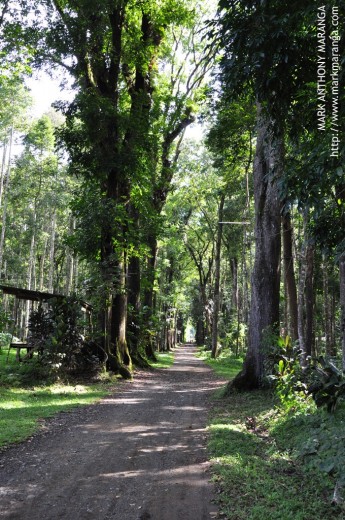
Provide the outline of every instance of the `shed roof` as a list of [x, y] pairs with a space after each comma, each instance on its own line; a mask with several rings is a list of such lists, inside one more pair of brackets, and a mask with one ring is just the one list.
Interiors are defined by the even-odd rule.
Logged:
[[[66, 297], [65, 295], [31, 290], [27, 289], [4, 285], [0, 285], [0, 290], [2, 290], [4, 294], [9, 294], [13, 295], [18, 299], [22, 299], [24, 300], [45, 302], [53, 298], [57, 298], [61, 299]], [[92, 312], [92, 305], [82, 300], [79, 300], [81, 306], [87, 311]]]

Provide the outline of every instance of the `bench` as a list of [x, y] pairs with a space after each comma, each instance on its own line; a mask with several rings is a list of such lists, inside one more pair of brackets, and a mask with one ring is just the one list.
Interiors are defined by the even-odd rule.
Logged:
[[17, 349], [16, 358], [17, 361], [21, 361], [20, 353], [21, 349], [26, 349], [27, 353], [27, 357], [30, 357], [31, 352], [32, 354], [33, 347], [28, 346], [27, 342], [12, 342], [11, 344], [10, 342], [8, 354], [9, 356], [10, 349]]

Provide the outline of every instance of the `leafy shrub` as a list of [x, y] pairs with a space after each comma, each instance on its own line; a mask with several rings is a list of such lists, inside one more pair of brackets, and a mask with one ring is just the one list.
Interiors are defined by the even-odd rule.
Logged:
[[96, 360], [94, 355], [83, 349], [82, 324], [80, 305], [79, 301], [74, 297], [67, 297], [63, 298], [57, 298], [50, 301], [50, 308], [46, 310], [41, 306], [38, 310], [31, 313], [29, 324], [29, 333], [28, 344], [40, 353], [39, 362], [43, 365], [48, 366], [52, 372], [85, 370], [89, 367], [94, 367]]
[[317, 407], [321, 407], [325, 406], [330, 413], [334, 412], [339, 400], [345, 397], [345, 377], [342, 371], [341, 371], [332, 363], [321, 356], [318, 359], [313, 369], [314, 374], [313, 381], [308, 388], [308, 393], [312, 395]]
[[43, 355], [44, 359], [55, 368], [59, 369], [61, 367], [72, 369], [76, 368], [76, 355], [80, 353], [82, 347], [83, 339], [81, 333], [81, 315], [80, 304], [76, 298], [72, 297], [68, 297], [61, 299], [56, 299], [48, 312], [48, 319], [51, 323], [52, 330], [47, 339], [46, 346]]
[[3, 348], [8, 347], [11, 341], [12, 337], [13, 336], [9, 333], [4, 332], [0, 332], [0, 352], [2, 347]]
[[0, 309], [0, 330], [2, 331], [8, 327], [12, 321], [12, 320], [9, 314], [2, 309]]
[[266, 379], [274, 384], [276, 393], [280, 401], [281, 406], [287, 410], [300, 405], [307, 399], [307, 386], [304, 380], [305, 376], [302, 371], [300, 360], [301, 353], [299, 349], [293, 345], [290, 337], [286, 335], [286, 338], [278, 337], [274, 343], [272, 349], [267, 355], [267, 367], [271, 372]]

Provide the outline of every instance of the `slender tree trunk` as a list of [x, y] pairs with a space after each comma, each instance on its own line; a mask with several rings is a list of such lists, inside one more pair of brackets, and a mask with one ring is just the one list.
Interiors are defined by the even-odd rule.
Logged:
[[54, 267], [55, 242], [56, 230], [56, 212], [55, 210], [52, 217], [51, 228], [50, 245], [49, 260], [48, 281], [48, 292], [53, 292]]
[[284, 268], [285, 281], [287, 292], [288, 301], [289, 327], [289, 332], [293, 341], [298, 340], [298, 314], [297, 291], [295, 275], [293, 249], [293, 230], [290, 213], [286, 213], [283, 217], [282, 221], [283, 223], [283, 246]]
[[6, 180], [6, 174], [8, 169], [8, 165], [6, 161], [7, 159], [7, 144], [5, 143], [2, 148], [2, 156], [1, 167], [0, 188], [0, 206], [1, 208], [4, 188], [5, 178]]
[[143, 338], [146, 355], [148, 359], [156, 360], [155, 351], [155, 339], [153, 333], [154, 298], [154, 285], [157, 254], [157, 237], [153, 233], [148, 236], [149, 254], [146, 261], [146, 287], [144, 291], [143, 302]]
[[308, 241], [307, 232], [308, 215], [306, 212], [303, 217], [303, 230], [302, 245], [300, 255], [299, 275], [298, 290], [298, 335], [299, 347], [301, 351], [301, 363], [302, 367], [306, 367], [307, 363], [306, 333], [305, 326], [305, 293], [307, 273], [307, 239]]
[[13, 131], [13, 126], [11, 129], [8, 160], [7, 166], [3, 174], [6, 178], [1, 182], [3, 182], [2, 199], [3, 208], [2, 215], [2, 227], [0, 241], [0, 278], [1, 280], [3, 260], [5, 239], [6, 228], [7, 210], [7, 199], [8, 199], [7, 195], [9, 186], [11, 171], [11, 157], [12, 153]]
[[345, 371], [345, 256], [343, 255], [340, 259], [339, 265], [340, 287], [340, 295], [341, 317], [341, 322], [340, 326], [341, 332], [342, 356], [342, 363], [343, 371]]
[[237, 258], [233, 257], [235, 258], [231, 258], [230, 264], [231, 268], [232, 278], [232, 309], [231, 316], [236, 312], [237, 329], [236, 340], [236, 347], [235, 352], [236, 358], [239, 353], [239, 344], [240, 326], [241, 320], [239, 300], [238, 274], [238, 263]]
[[315, 351], [314, 330], [314, 245], [309, 244], [307, 248], [306, 257], [306, 285], [305, 289], [306, 311], [306, 326], [305, 341], [306, 353], [308, 357], [312, 357]]
[[[67, 248], [66, 257], [66, 267], [65, 284], [64, 293], [68, 296], [73, 292], [74, 284], [74, 261], [75, 259], [73, 251]], [[76, 220], [74, 217], [70, 217], [69, 235], [73, 235], [76, 225]]]
[[329, 287], [329, 273], [330, 267], [325, 254], [323, 256], [322, 274], [323, 278], [323, 305], [324, 323], [325, 343], [326, 355], [329, 357], [335, 354], [334, 350], [333, 337], [333, 314], [332, 303], [333, 299], [330, 294]]
[[42, 291], [44, 287], [44, 270], [46, 259], [47, 250], [48, 244], [48, 237], [46, 237], [44, 243], [42, 253], [38, 258], [39, 262], [39, 281], [38, 288], [41, 292]]
[[216, 242], [215, 267], [214, 299], [213, 319], [212, 338], [212, 346], [211, 357], [216, 359], [218, 347], [218, 324], [220, 305], [220, 283], [221, 253], [221, 249], [223, 226], [223, 214], [225, 198], [225, 193], [222, 193], [220, 200], [218, 212], [218, 230]]
[[76, 256], [75, 254], [73, 264], [73, 273], [72, 277], [73, 279], [72, 292], [77, 293], [78, 285], [79, 264], [79, 262], [78, 256]]
[[280, 265], [281, 239], [281, 228], [280, 205], [277, 182], [282, 174], [283, 148], [283, 137], [276, 127], [273, 135], [274, 124], [266, 114], [260, 105], [258, 105], [257, 124], [258, 137], [254, 165], [255, 230], [256, 249], [254, 267], [252, 278], [252, 287], [248, 350], [242, 371], [236, 377], [228, 388], [247, 389], [253, 389], [261, 386], [263, 382], [264, 370], [264, 343], [266, 334], [270, 335], [277, 332], [279, 324]]

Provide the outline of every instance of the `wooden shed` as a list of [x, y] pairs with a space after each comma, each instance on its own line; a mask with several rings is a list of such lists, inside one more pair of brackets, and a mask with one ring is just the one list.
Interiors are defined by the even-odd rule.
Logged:
[[[0, 285], [0, 290], [2, 290], [3, 294], [15, 296], [14, 314], [13, 325], [11, 333], [12, 337], [9, 347], [8, 355], [12, 347], [18, 351], [16, 357], [20, 362], [20, 353], [21, 349], [26, 349], [29, 356], [32, 349], [28, 346], [25, 334], [20, 341], [13, 341], [18, 323], [18, 312], [20, 299], [29, 302], [49, 303], [49, 300], [66, 298], [66, 295], [37, 291], [21, 288], [5, 285]], [[87, 319], [89, 328], [92, 329], [92, 305], [91, 305], [83, 300], [78, 300], [82, 309], [87, 315]]]

